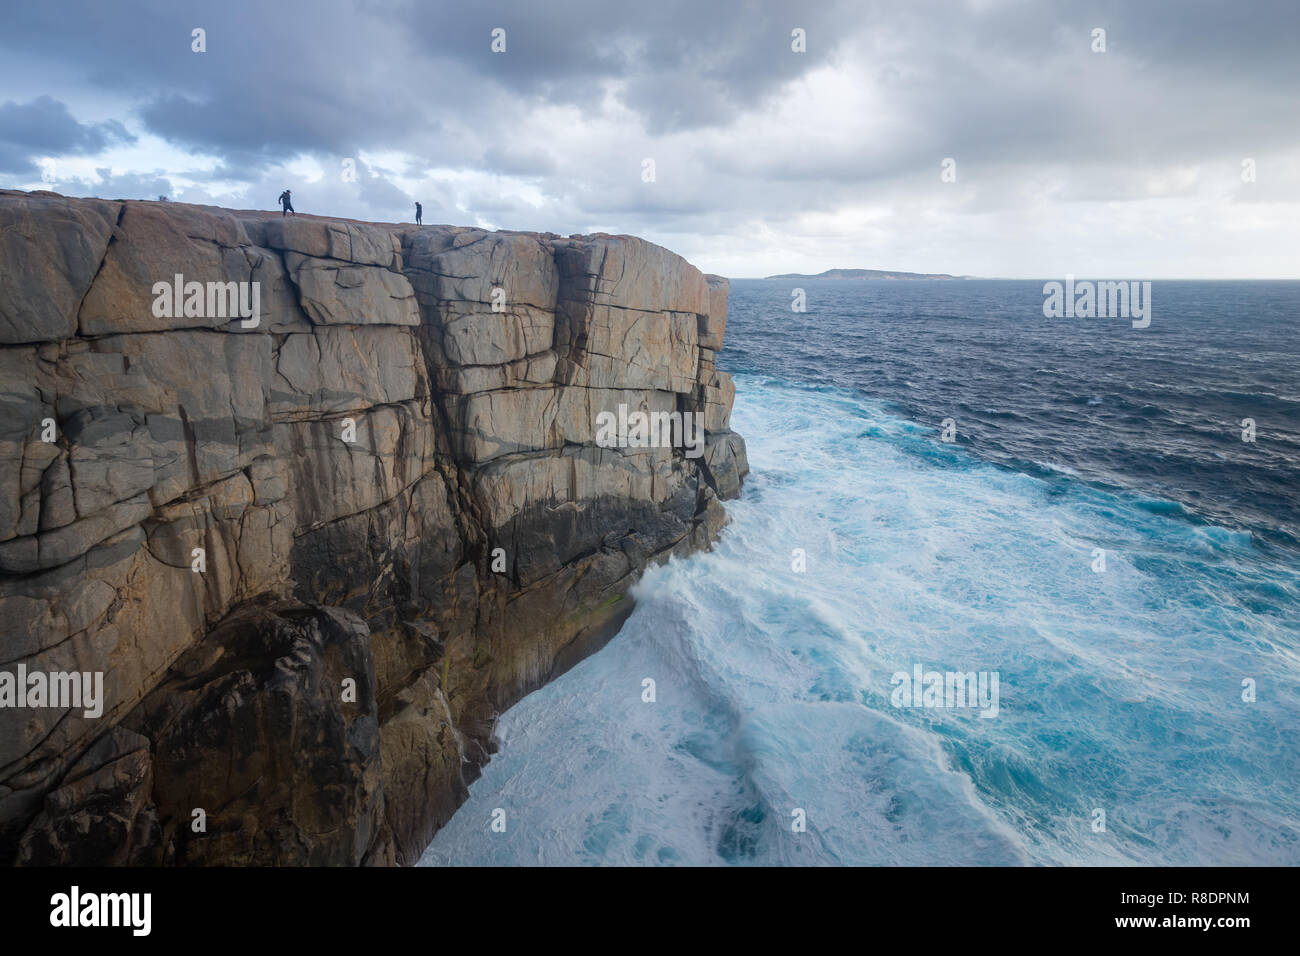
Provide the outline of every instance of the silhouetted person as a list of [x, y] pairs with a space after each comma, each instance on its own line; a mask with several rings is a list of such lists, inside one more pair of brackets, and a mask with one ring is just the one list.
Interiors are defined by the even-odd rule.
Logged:
[[415, 220], [418, 224], [422, 224], [422, 205], [420, 202], [416, 202], [415, 205], [416, 209], [416, 213]]
[[282, 217], [290, 213], [296, 214], [291, 202], [291, 193], [289, 189], [285, 189], [278, 198], [278, 202], [282, 205]]

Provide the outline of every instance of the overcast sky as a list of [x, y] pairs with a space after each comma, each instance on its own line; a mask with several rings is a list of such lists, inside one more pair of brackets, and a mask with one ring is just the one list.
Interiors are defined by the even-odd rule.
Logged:
[[[761, 3], [714, 0], [529, 0], [513, 3], [370, 0], [49, 2], [7, 4], [0, 30], [0, 185], [110, 198], [169, 198], [239, 208], [274, 208], [279, 191], [290, 186], [298, 211], [381, 221], [411, 220], [415, 199], [424, 202], [424, 221], [543, 231], [632, 233], [665, 244], [707, 271], [736, 276], [857, 267], [1015, 277], [1170, 278], [1300, 278], [1300, 3], [1280, 2], [1021, 2], [1010, 0]], [[504, 29], [505, 53], [491, 51], [495, 28]], [[193, 52], [195, 28], [205, 30], [206, 52]], [[796, 28], [806, 35], [806, 53], [792, 50]], [[955, 182], [943, 181], [944, 160], [954, 160]], [[1105, 52], [1094, 52], [1096, 28], [1105, 29]], [[1243, 182], [1243, 160], [1254, 162], [1254, 182]]]

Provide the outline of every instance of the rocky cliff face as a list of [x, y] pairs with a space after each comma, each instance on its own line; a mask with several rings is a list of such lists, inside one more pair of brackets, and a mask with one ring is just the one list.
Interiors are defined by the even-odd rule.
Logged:
[[[613, 634], [631, 609], [627, 591], [646, 564], [709, 546], [726, 519], [719, 500], [736, 495], [747, 469], [742, 439], [727, 427], [735, 388], [716, 364], [726, 319], [727, 280], [703, 275], [674, 253], [632, 237], [534, 235], [442, 226], [395, 226], [149, 202], [115, 202], [0, 191], [0, 676], [103, 672], [102, 716], [54, 699], [0, 705], [0, 860], [21, 863], [347, 864], [413, 862], [460, 802], [489, 752], [494, 716]], [[702, 456], [667, 447], [606, 447], [596, 439], [598, 414], [629, 410], [701, 413], [705, 430]], [[257, 324], [225, 307], [208, 283], [257, 283]], [[158, 291], [180, 281], [182, 301]]]

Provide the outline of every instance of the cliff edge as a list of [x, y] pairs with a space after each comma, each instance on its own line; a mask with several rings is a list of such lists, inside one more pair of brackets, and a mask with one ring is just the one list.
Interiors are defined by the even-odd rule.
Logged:
[[[488, 758], [495, 715], [609, 638], [630, 612], [629, 588], [648, 564], [710, 546], [747, 471], [743, 440], [728, 428], [735, 387], [718, 367], [729, 286], [665, 249], [629, 236], [528, 234], [446, 226], [400, 226], [154, 202], [67, 199], [50, 193], [0, 192], [0, 862], [27, 864], [413, 864]], [[636, 412], [701, 416], [699, 445], [598, 441], [599, 421]]]

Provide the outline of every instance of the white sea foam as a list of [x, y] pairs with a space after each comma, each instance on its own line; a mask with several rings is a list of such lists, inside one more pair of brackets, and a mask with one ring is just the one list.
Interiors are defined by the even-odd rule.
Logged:
[[[1300, 777], [1293, 730], [1300, 722], [1300, 626], [1292, 567], [1269, 565], [1243, 541], [1080, 484], [1064, 492], [1037, 478], [983, 464], [924, 430], [842, 392], [790, 387], [756, 378], [741, 382], [733, 421], [748, 441], [753, 473], [717, 550], [650, 571], [636, 590], [638, 607], [614, 642], [501, 717], [501, 746], [461, 809], [436, 838], [421, 863], [684, 864], [1287, 863], [1300, 863], [1300, 802], [1289, 782]], [[919, 664], [941, 670], [992, 670], [1002, 675], [999, 716], [987, 721], [970, 711], [890, 707], [890, 676]], [[1254, 704], [1241, 700], [1241, 680], [1254, 676], [1261, 688]], [[488, 828], [494, 807], [507, 810], [506, 833]], [[806, 551], [806, 573], [790, 570], [795, 548]], [[1095, 548], [1108, 552], [1105, 573], [1091, 569]], [[1091, 829], [1095, 808], [1106, 810], [1106, 833]], [[642, 701], [644, 678], [655, 680], [656, 702]], [[807, 832], [791, 831], [796, 809], [806, 814]]]

